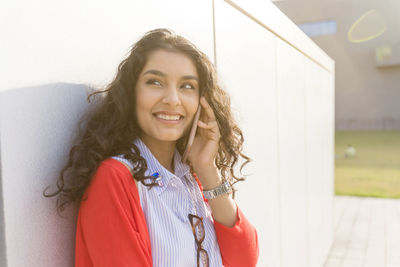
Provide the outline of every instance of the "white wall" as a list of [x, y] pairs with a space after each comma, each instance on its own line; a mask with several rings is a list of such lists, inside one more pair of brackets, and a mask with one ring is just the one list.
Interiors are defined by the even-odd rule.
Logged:
[[275, 51], [276, 41], [273, 35], [233, 8], [229, 5], [222, 1], [215, 1], [217, 67], [222, 80], [231, 95], [234, 109], [239, 116], [239, 122], [245, 136], [245, 153], [254, 160], [244, 169], [249, 175], [248, 180], [238, 186], [238, 201], [258, 231], [260, 244], [260, 257], [259, 266], [264, 266], [268, 262], [274, 266], [280, 266], [280, 227], [281, 223], [279, 202], [277, 198], [279, 185], [278, 162], [278, 134], [276, 130], [278, 121], [276, 79], [276, 55]]
[[259, 266], [306, 267], [322, 267], [328, 253], [332, 239], [333, 229], [332, 216], [333, 180], [333, 162], [334, 62], [277, 9], [274, 5], [267, 1], [229, 1], [215, 0], [216, 53], [216, 63], [222, 79], [232, 96], [234, 108], [240, 111], [240, 123], [245, 135], [245, 150], [254, 160], [246, 170], [250, 175], [245, 183], [239, 186], [238, 200], [256, 227], [260, 236], [260, 257]]
[[[72, 1], [61, 4], [49, 1], [42, 3], [39, 8], [36, 3], [20, 0], [7, 3], [8, 12], [5, 21], [13, 27], [4, 32], [7, 42], [0, 45], [5, 76], [0, 82], [0, 154], [3, 207], [0, 211], [0, 256], [7, 255], [8, 267], [25, 266], [28, 259], [31, 266], [72, 266], [76, 210], [68, 210], [69, 219], [62, 219], [55, 216], [54, 201], [41, 197], [43, 187], [54, 180], [65, 159], [79, 115], [86, 109], [84, 84], [103, 86], [112, 78], [118, 65], [134, 41], [146, 31], [156, 27], [168, 27], [189, 38], [213, 60], [215, 52], [217, 67], [223, 83], [232, 97], [233, 108], [245, 135], [245, 151], [253, 160], [244, 170], [250, 175], [247, 181], [238, 186], [237, 202], [256, 228], [259, 234], [260, 250], [259, 266], [288, 267], [321, 267], [332, 240], [334, 75], [334, 62], [275, 7], [268, 1], [214, 1], [215, 24], [213, 26], [213, 1], [121, 1], [108, 2]], [[43, 85], [51, 82], [69, 82], [61, 84]], [[215, 25], [215, 48], [213, 27]]]
[[116, 1], [94, 0], [80, 0], [61, 1], [43, 0], [39, 1], [17, 0], [6, 2], [1, 15], [0, 31], [2, 35], [0, 46], [1, 69], [0, 90], [4, 89], [44, 84], [56, 82], [81, 83], [104, 87], [114, 77], [117, 67], [129, 50], [130, 46], [147, 31], [154, 28], [171, 28], [193, 41], [200, 49], [213, 59], [212, 10], [212, 1], [178, 0], [164, 1], [154, 0], [140, 1], [120, 0]]
[[[0, 226], [1, 232], [5, 232], [5, 243], [6, 251], [0, 251], [3, 261], [1, 267], [15, 267], [32, 266], [36, 267], [67, 266], [73, 266], [75, 222], [76, 212], [70, 208], [65, 213], [63, 218], [56, 216], [54, 199], [50, 200], [42, 197], [43, 188], [54, 183], [66, 159], [72, 138], [72, 129], [76, 129], [76, 123], [80, 116], [86, 110], [86, 87], [72, 84], [53, 84], [45, 86], [0, 91], [0, 145], [1, 175], [3, 206], [0, 212], [4, 216], [4, 221]], [[8, 265], [4, 263], [6, 257]]]

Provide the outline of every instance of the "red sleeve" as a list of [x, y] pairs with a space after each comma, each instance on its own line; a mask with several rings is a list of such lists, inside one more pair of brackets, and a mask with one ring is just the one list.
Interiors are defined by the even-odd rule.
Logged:
[[216, 232], [216, 234], [220, 249], [223, 263], [225, 267], [252, 267], [256, 266], [258, 260], [259, 252], [258, 239], [256, 230], [246, 218], [241, 210], [237, 206], [237, 221], [233, 227], [228, 227], [214, 220], [214, 225]]
[[78, 216], [75, 255], [75, 267], [136, 267], [152, 267], [151, 249], [149, 237], [144, 215], [141, 209], [138, 191], [135, 183], [127, 168], [116, 160], [108, 159], [103, 162], [99, 167], [87, 191], [87, 200], [81, 203]]

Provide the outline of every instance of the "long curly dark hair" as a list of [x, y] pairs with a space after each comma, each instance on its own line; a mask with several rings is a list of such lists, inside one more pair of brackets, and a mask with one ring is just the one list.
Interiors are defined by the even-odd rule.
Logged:
[[[133, 45], [128, 56], [119, 64], [117, 73], [115, 78], [104, 90], [96, 91], [88, 95], [88, 102], [95, 98], [97, 105], [81, 119], [79, 126], [79, 133], [70, 151], [68, 161], [61, 171], [57, 183], [57, 190], [50, 194], [46, 194], [47, 187], [43, 193], [44, 197], [52, 197], [57, 195], [57, 211], [62, 212], [67, 204], [73, 203], [78, 204], [84, 200], [84, 193], [90, 183], [91, 179], [101, 162], [109, 157], [122, 154], [127, 159], [131, 161], [135, 167], [133, 171], [134, 179], [148, 186], [145, 182], [149, 177], [145, 176], [147, 168], [146, 160], [140, 155], [140, 151], [134, 144], [134, 140], [140, 136], [141, 130], [138, 125], [135, 110], [135, 97], [134, 88], [150, 52], [161, 49], [183, 53], [191, 59], [195, 66], [199, 75], [199, 82], [200, 94], [204, 96], [214, 111], [221, 134], [218, 154], [215, 162], [223, 178], [227, 179], [232, 184], [245, 179], [235, 174], [234, 167], [241, 161], [240, 170], [251, 160], [241, 152], [244, 140], [242, 132], [235, 122], [231, 113], [229, 95], [219, 86], [215, 68], [206, 55], [186, 39], [167, 29], [156, 29], [146, 33], [140, 40]], [[182, 155], [187, 134], [177, 141], [177, 149]], [[80, 125], [84, 125], [83, 130]]]

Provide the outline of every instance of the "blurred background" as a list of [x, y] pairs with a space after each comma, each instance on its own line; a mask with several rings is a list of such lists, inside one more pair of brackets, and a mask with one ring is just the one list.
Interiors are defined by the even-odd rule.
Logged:
[[340, 195], [346, 195], [400, 198], [400, 33], [400, 1], [394, 0], [375, 1], [339, 0], [283, 0], [274, 2], [277, 7], [294, 22], [321, 48], [336, 62], [335, 97], [335, 194]]

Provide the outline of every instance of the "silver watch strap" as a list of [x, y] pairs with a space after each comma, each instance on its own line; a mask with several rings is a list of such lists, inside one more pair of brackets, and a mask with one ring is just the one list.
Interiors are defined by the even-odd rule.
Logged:
[[212, 199], [213, 199], [221, 195], [231, 193], [232, 191], [231, 185], [230, 185], [229, 181], [225, 181], [225, 182], [218, 186], [218, 187], [208, 190], [203, 190], [204, 197], [209, 200]]

